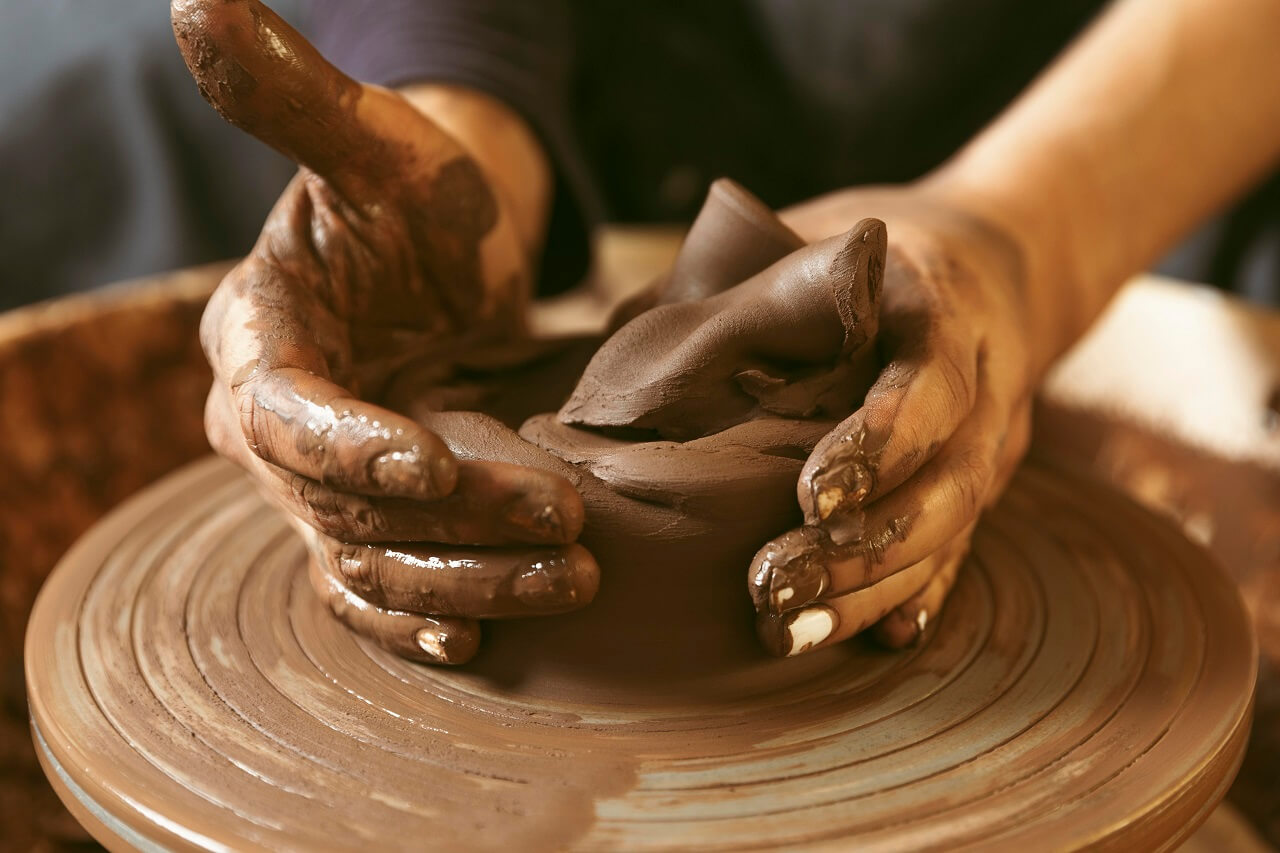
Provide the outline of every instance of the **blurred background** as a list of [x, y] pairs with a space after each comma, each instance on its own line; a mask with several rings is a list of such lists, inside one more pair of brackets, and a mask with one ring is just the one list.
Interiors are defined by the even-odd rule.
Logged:
[[[22, 632], [37, 589], [62, 552], [103, 513], [172, 468], [207, 452], [200, 415], [209, 377], [195, 334], [200, 311], [230, 260], [247, 252], [294, 167], [226, 123], [201, 99], [177, 51], [163, 0], [0, 0], [0, 311], [0, 433], [15, 438], [0, 445], [0, 849], [45, 850], [94, 847], [48, 789], [31, 747], [22, 672]], [[557, 221], [547, 253], [572, 259], [591, 224], [688, 222], [716, 176], [733, 176], [776, 207], [856, 183], [912, 180], [942, 161], [1000, 111], [1105, 4], [1099, 0], [830, 0], [755, 0], [529, 3], [469, 0], [497, 14], [505, 30], [479, 33], [409, 0], [272, 0], [271, 5], [352, 75], [392, 86], [425, 78], [475, 84], [478, 69], [449, 46], [490, 39], [487, 61], [510, 81], [522, 108], [546, 107], [538, 127], [558, 169]], [[1248, 818], [1230, 844], [1280, 842], [1280, 315], [1280, 181], [1274, 175], [1230, 209], [1190, 234], [1156, 269], [1178, 281], [1149, 279], [1128, 287], [1096, 329], [1050, 378], [1037, 408], [1038, 445], [1074, 457], [1146, 505], [1174, 519], [1236, 578], [1254, 617], [1263, 652], [1253, 740], [1230, 801]], [[611, 228], [596, 239], [598, 276], [633, 288], [671, 257], [675, 232]], [[142, 277], [146, 280], [103, 292], [101, 285]], [[439, 49], [412, 54], [414, 37]], [[542, 71], [549, 91], [527, 83]]]

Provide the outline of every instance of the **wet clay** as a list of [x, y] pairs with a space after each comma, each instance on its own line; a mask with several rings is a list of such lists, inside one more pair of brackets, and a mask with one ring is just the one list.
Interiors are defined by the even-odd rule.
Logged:
[[959, 849], [1171, 848], [1204, 818], [1234, 776], [1248, 728], [1256, 653], [1236, 588], [1177, 529], [1088, 478], [1033, 457], [980, 527], [949, 604], [916, 648], [893, 654], [856, 641], [778, 664], [805, 668], [803, 680], [724, 678], [705, 689], [634, 696], [532, 696], [462, 669], [415, 665], [351, 633], [330, 616], [307, 582], [307, 556], [299, 539], [231, 464], [211, 459], [179, 472], [118, 509], [76, 546], [50, 578], [32, 615], [25, 654], [34, 733], [47, 774], [76, 816], [108, 845], [192, 849], [420, 849], [424, 839], [450, 849]]
[[[666, 283], [627, 309], [631, 318], [609, 340], [529, 345], [523, 353], [476, 353], [450, 377], [405, 370], [389, 393], [462, 456], [512, 461], [563, 473], [584, 496], [583, 540], [604, 568], [594, 604], [567, 616], [487, 622], [486, 648], [465, 668], [425, 667], [407, 661], [342, 627], [313, 592], [303, 543], [230, 464], [212, 459], [179, 472], [114, 512], [69, 553], [40, 595], [27, 636], [28, 687], [36, 745], [51, 782], [79, 820], [113, 847], [415, 849], [431, 843], [455, 849], [957, 849], [1160, 848], [1188, 835], [1219, 800], [1238, 768], [1248, 730], [1257, 653], [1235, 586], [1174, 528], [1081, 474], [1033, 457], [981, 525], [948, 605], [914, 648], [894, 654], [857, 639], [793, 659], [766, 658], [754, 637], [746, 567], [759, 544], [800, 521], [795, 481], [807, 452], [860, 398], [870, 380], [883, 227], [867, 220], [841, 238], [806, 249], [747, 193], [719, 184]], [[790, 313], [803, 334], [784, 346], [747, 334], [726, 358], [719, 323], [750, 325], [758, 305]]]
[[[586, 516], [580, 541], [601, 565], [602, 583], [590, 607], [549, 620], [524, 620], [487, 624], [485, 647], [467, 667], [473, 677], [520, 688], [526, 695], [611, 695], [659, 690], [705, 690], [727, 678], [804, 679], [814, 664], [781, 665], [767, 658], [756, 637], [747, 580], [751, 558], [764, 542], [803, 521], [795, 492], [802, 465], [816, 443], [860, 404], [878, 369], [874, 346], [886, 237], [883, 223], [868, 218], [840, 237], [808, 247], [749, 192], [729, 181], [718, 181], [666, 279], [622, 313], [633, 317], [602, 343], [582, 342], [517, 373], [471, 369], [463, 386], [436, 385], [424, 391], [431, 377], [402, 376], [388, 394], [392, 402], [440, 435], [460, 457], [505, 461], [549, 469], [569, 479], [582, 496]], [[515, 424], [515, 411], [568, 393], [560, 412], [532, 416], [515, 433], [486, 415], [440, 408], [485, 408]], [[779, 314], [793, 333], [781, 338], [776, 332]], [[497, 413], [493, 400], [510, 409]]]

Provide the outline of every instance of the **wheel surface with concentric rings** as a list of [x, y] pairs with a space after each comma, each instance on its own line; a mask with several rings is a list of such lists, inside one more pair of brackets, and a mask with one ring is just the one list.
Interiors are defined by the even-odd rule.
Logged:
[[669, 705], [559, 702], [402, 661], [355, 637], [328, 616], [306, 582], [304, 550], [283, 519], [227, 464], [210, 459], [190, 466], [125, 504], [83, 539], [50, 578], [29, 624], [26, 661], [34, 732], [49, 777], [78, 818], [111, 847], [230, 849], [566, 849], [667, 850], [773, 848], [887, 849], [1164, 847], [1188, 834], [1220, 799], [1239, 764], [1248, 727], [1256, 654], [1242, 605], [1230, 581], [1172, 527], [1094, 482], [1038, 463], [1026, 463], [1000, 505], [985, 517], [949, 605], [916, 649], [891, 654], [854, 642], [802, 683]]

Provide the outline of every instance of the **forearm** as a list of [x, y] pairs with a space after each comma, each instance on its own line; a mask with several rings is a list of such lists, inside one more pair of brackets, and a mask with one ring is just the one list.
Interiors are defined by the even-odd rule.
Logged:
[[1184, 233], [1259, 178], [1280, 157], [1280, 5], [1273, 0], [1123, 0], [1115, 5], [1014, 104], [1010, 109], [947, 164], [921, 183], [923, 187], [1011, 233], [1021, 249], [1037, 369], [1041, 369], [1082, 333], [1125, 279], [1152, 263]]
[[551, 171], [548, 158], [537, 136], [521, 116], [496, 98], [464, 87], [430, 83], [403, 86], [399, 91], [416, 107], [462, 144], [484, 171], [509, 212], [522, 245], [535, 267], [544, 242], [551, 192]]

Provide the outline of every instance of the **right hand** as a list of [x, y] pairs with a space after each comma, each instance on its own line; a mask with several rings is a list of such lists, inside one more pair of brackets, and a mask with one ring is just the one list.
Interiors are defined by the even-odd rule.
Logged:
[[876, 344], [881, 370], [859, 407], [817, 444], [802, 470], [796, 490], [805, 523], [766, 544], [752, 562], [748, 582], [758, 614], [758, 631], [769, 649], [779, 655], [801, 654], [838, 643], [868, 628], [881, 643], [896, 648], [914, 645], [937, 618], [956, 580], [980, 515], [1000, 498], [1030, 444], [1032, 395], [1039, 378], [1027, 295], [1043, 283], [1027, 277], [1023, 247], [1014, 236], [928, 185], [852, 187], [803, 203], [781, 214], [786, 223], [808, 239], [839, 232], [868, 214], [882, 218], [888, 227]]
[[[178, 43], [202, 93], [228, 120], [294, 159], [303, 167], [276, 204], [253, 251], [218, 286], [202, 319], [201, 339], [215, 376], [205, 414], [212, 447], [244, 468], [305, 534], [314, 560], [312, 580], [336, 614], [351, 627], [406, 657], [428, 662], [461, 663], [476, 651], [477, 619], [558, 612], [584, 605], [594, 595], [599, 568], [575, 541], [583, 524], [582, 500], [564, 476], [520, 465], [458, 459], [442, 439], [412, 419], [375, 404], [395, 372], [409, 362], [438, 362], [444, 375], [450, 353], [520, 334], [531, 288], [531, 253], [518, 234], [508, 205], [467, 149], [393, 91], [357, 83], [326, 62], [309, 43], [257, 0], [172, 0], [172, 19]], [[540, 585], [538, 594], [521, 594], [532, 576]]]

